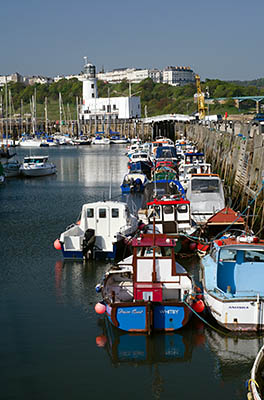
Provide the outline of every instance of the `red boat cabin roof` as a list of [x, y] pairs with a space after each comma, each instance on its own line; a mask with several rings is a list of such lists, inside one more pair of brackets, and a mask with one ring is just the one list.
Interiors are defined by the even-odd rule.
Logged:
[[152, 234], [144, 234], [137, 238], [132, 239], [132, 246], [135, 247], [150, 247], [154, 246], [165, 247], [173, 247], [176, 245], [176, 241], [173, 239], [168, 238], [166, 234], [154, 234], [150, 233]]

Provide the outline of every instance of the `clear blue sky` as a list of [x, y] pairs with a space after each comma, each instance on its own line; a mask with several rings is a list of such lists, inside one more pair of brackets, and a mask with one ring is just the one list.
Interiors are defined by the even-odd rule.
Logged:
[[103, 65], [106, 71], [121, 67], [130, 67], [147, 68], [151, 67], [162, 68], [168, 65], [190, 65], [202, 78], [237, 79], [244, 80], [264, 77], [263, 21], [264, 15], [264, 0], [247, 1], [243, 0], [199, 0], [158, 0], [93, 0], [12, 0], [1, 4], [0, 37], [0, 75], [18, 72], [24, 75], [37, 75], [52, 76], [63, 74], [79, 73], [83, 65], [83, 55], [96, 65], [98, 71]]

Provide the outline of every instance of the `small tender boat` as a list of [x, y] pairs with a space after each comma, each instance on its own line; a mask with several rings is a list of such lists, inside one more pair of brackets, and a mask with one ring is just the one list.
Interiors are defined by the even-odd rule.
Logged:
[[217, 212], [221, 210], [225, 207], [225, 202], [223, 186], [222, 182], [218, 174], [193, 174], [190, 179], [187, 186], [186, 197], [190, 201], [191, 205], [191, 212], [193, 220], [198, 224], [204, 223], [213, 215]]
[[49, 156], [26, 156], [28, 157], [24, 157], [24, 160], [20, 167], [20, 173], [25, 176], [30, 177], [37, 177], [55, 174], [57, 172], [56, 167], [54, 164], [48, 161]]
[[70, 226], [60, 235], [59, 244], [56, 240], [56, 248], [61, 249], [64, 257], [69, 259], [98, 258], [102, 258], [113, 259], [119, 256], [119, 252], [124, 251], [124, 239], [128, 236], [133, 235], [136, 231], [138, 227], [138, 221], [136, 217], [130, 213], [126, 203], [113, 201], [98, 201], [98, 202], [83, 204], [80, 219], [77, 223]]
[[97, 291], [102, 291], [102, 302], [95, 306], [96, 312], [101, 313], [105, 312], [107, 317], [112, 324], [123, 331], [149, 333], [153, 331], [173, 331], [181, 328], [186, 325], [192, 316], [193, 294], [194, 288], [192, 279], [181, 265], [175, 261], [174, 248], [176, 244], [174, 240], [162, 234], [142, 234], [137, 238], [132, 239], [133, 255], [127, 258], [114, 267], [107, 271], [101, 284], [97, 285]]
[[214, 241], [209, 254], [203, 257], [201, 261], [201, 280], [203, 285], [204, 295], [204, 299], [209, 311], [219, 324], [232, 331], [264, 331], [264, 290], [263, 286], [264, 276], [264, 241], [252, 236], [242, 235], [237, 237], [231, 236]]
[[147, 176], [142, 172], [133, 171], [126, 173], [123, 179], [123, 181], [120, 187], [121, 187], [122, 193], [128, 193], [143, 192], [145, 187], [149, 181], [148, 182]]

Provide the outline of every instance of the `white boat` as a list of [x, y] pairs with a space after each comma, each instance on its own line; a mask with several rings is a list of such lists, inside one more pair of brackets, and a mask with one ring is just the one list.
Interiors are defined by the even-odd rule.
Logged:
[[19, 146], [22, 147], [40, 147], [40, 146], [42, 142], [40, 139], [35, 138], [31, 138], [23, 137], [19, 142]]
[[54, 164], [48, 161], [48, 156], [28, 156], [26, 157], [25, 157], [23, 162], [21, 166], [20, 167], [20, 171], [22, 175], [30, 177], [37, 177], [55, 174], [57, 172], [56, 167]]
[[191, 214], [193, 219], [197, 224], [201, 224], [206, 222], [211, 216], [225, 207], [225, 202], [223, 186], [222, 182], [220, 178], [217, 174], [193, 174], [190, 179], [187, 186], [186, 198], [190, 201], [191, 207]]
[[242, 235], [237, 237], [231, 236], [226, 238], [224, 237], [214, 241], [209, 254], [204, 256], [201, 261], [201, 281], [203, 286], [204, 298], [205, 303], [209, 311], [218, 323], [227, 329], [234, 331], [251, 332], [259, 332], [264, 330], [264, 291], [263, 287], [264, 275], [264, 241], [250, 235]]
[[124, 251], [124, 239], [128, 236], [134, 234], [138, 227], [138, 221], [136, 217], [130, 213], [126, 203], [114, 201], [99, 201], [97, 202], [84, 204], [82, 207], [81, 216], [77, 224], [72, 225], [61, 234], [59, 240], [64, 258], [77, 259], [89, 258], [91, 256], [97, 258], [103, 257], [109, 259], [115, 259], [120, 251]]
[[96, 135], [92, 140], [92, 144], [95, 145], [106, 145], [110, 144], [110, 139], [106, 137], [101, 134], [96, 134]]

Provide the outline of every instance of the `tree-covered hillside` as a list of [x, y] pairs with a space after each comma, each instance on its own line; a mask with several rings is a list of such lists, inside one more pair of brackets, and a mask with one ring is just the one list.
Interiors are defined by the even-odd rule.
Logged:
[[[194, 101], [194, 95], [196, 92], [196, 84], [190, 84], [176, 87], [167, 84], [155, 83], [150, 79], [146, 79], [138, 84], [132, 84], [129, 90], [129, 83], [125, 80], [118, 84], [110, 84], [102, 81], [98, 81], [98, 91], [99, 97], [109, 97], [128, 96], [131, 89], [131, 95], [140, 96], [142, 109], [142, 116], [152, 116], [160, 114], [173, 113], [191, 114], [197, 110], [197, 105]], [[23, 113], [30, 113], [30, 103], [35, 92], [36, 93], [37, 103], [37, 115], [40, 119], [44, 117], [44, 108], [45, 98], [47, 98], [48, 106], [48, 115], [49, 119], [59, 119], [59, 108], [58, 103], [59, 93], [61, 93], [64, 108], [65, 118], [69, 117], [69, 113], [74, 120], [76, 115], [76, 98], [81, 102], [82, 90], [82, 83], [76, 79], [67, 80], [63, 79], [56, 83], [48, 84], [36, 84], [30, 87], [20, 83], [12, 83], [8, 84], [8, 94], [10, 89], [12, 101], [12, 114], [17, 113], [21, 113], [21, 104], [23, 104]], [[225, 97], [229, 98], [226, 104], [220, 104], [217, 100], [209, 106], [209, 113], [220, 113], [254, 112], [255, 104], [253, 101], [244, 102], [240, 104], [240, 110], [236, 109], [231, 98], [237, 96], [245, 96], [264, 95], [264, 88], [259, 85], [243, 85], [236, 82], [223, 81], [216, 79], [206, 79], [206, 81], [201, 83], [202, 91], [207, 94], [211, 98], [218, 98]], [[5, 88], [2, 88], [0, 93], [5, 100]]]

